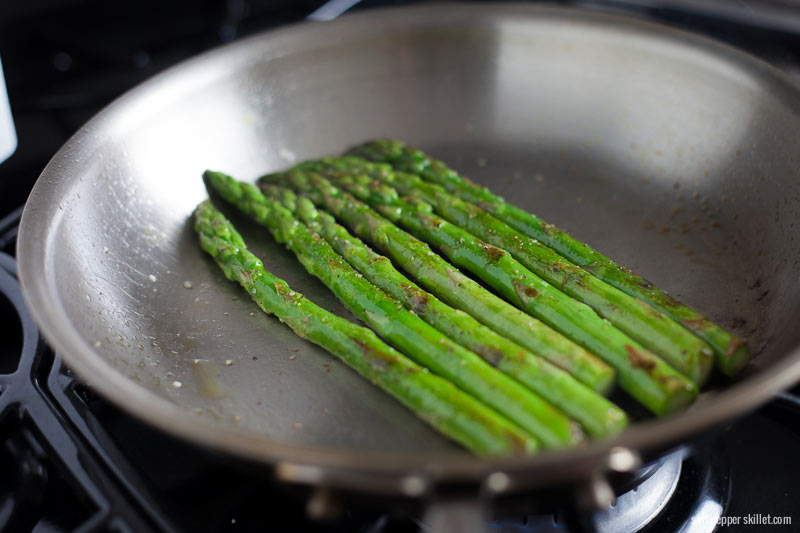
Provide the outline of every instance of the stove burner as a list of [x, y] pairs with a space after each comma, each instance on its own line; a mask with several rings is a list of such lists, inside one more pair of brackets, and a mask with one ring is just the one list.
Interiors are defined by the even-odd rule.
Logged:
[[710, 533], [716, 529], [718, 520], [723, 514], [728, 504], [730, 493], [730, 473], [729, 456], [721, 439], [717, 438], [694, 446], [690, 449], [683, 449], [663, 458], [655, 472], [638, 487], [620, 496], [612, 508], [595, 515], [594, 522], [598, 533], [631, 533], [645, 530], [690, 533]]
[[628, 491], [618, 496], [615, 504], [606, 509], [589, 516], [573, 516], [565, 513], [527, 516], [520, 520], [515, 518], [495, 521], [491, 526], [492, 533], [562, 533], [566, 531], [575, 532], [612, 533], [634, 533], [646, 531], [669, 531], [685, 533], [710, 533], [715, 530], [718, 518], [722, 515], [728, 503], [730, 492], [730, 468], [724, 442], [719, 437], [682, 448], [658, 460], [639, 474], [641, 481]]
[[681, 478], [682, 466], [686, 450], [682, 449], [663, 458], [654, 466], [654, 471], [639, 485], [628, 492], [619, 496], [615, 504], [608, 509], [596, 514], [593, 520], [598, 533], [627, 532], [637, 532], [656, 518], [666, 506], [677, 487]]

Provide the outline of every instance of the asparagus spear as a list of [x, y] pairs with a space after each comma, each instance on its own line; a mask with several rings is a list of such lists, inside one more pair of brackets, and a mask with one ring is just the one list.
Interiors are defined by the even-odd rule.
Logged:
[[[344, 158], [327, 158], [313, 163], [331, 179], [337, 182], [357, 183], [362, 187], [380, 194], [384, 201], [397, 201], [396, 196], [387, 193], [386, 188], [393, 187], [397, 192], [414, 197], [431, 206], [442, 217], [481, 239], [510, 253], [523, 265], [548, 282], [574, 298], [585, 303], [646, 348], [660, 355], [675, 368], [699, 385], [705, 382], [713, 366], [713, 352], [707, 344], [661, 312], [595, 277], [585, 270], [573, 264], [536, 240], [522, 234], [480, 208], [449, 193], [440, 185], [426, 182], [415, 175], [393, 171], [384, 165], [378, 165], [353, 156]], [[389, 187], [377, 187], [372, 178]]]
[[[566, 336], [599, 356], [616, 370], [621, 387], [643, 405], [659, 416], [687, 406], [697, 394], [697, 387], [688, 379], [599, 316], [588, 306], [570, 298], [536, 276], [503, 250], [477, 239], [464, 230], [430, 213], [398, 200], [389, 205], [375, 205], [380, 213], [424, 240], [435, 245], [456, 265], [467, 269], [480, 277], [518, 307], [527, 311]], [[369, 186], [363, 199], [380, 203], [383, 199], [380, 194], [373, 195]], [[357, 185], [351, 192], [366, 192]]]
[[596, 438], [608, 437], [621, 431], [627, 424], [627, 414], [612, 403], [575, 379], [564, 371], [498, 334], [462, 311], [454, 309], [419, 287], [394, 268], [389, 259], [376, 253], [360, 240], [352, 235], [329, 214], [318, 210], [308, 198], [294, 196], [287, 188], [269, 187], [264, 190], [270, 197], [279, 201], [288, 209], [293, 210], [311, 230], [323, 236], [334, 249], [369, 280], [388, 294], [400, 301], [424, 320], [466, 348], [472, 350], [498, 369], [522, 383], [580, 423], [589, 435]]
[[366, 143], [353, 149], [349, 153], [373, 160], [391, 163], [396, 169], [420, 175], [425, 179], [443, 186], [450, 192], [467, 201], [472, 202], [522, 233], [545, 244], [570, 261], [584, 268], [595, 276], [634, 297], [646, 302], [685, 326], [709, 344], [714, 352], [716, 367], [726, 375], [733, 376], [746, 366], [750, 358], [750, 352], [744, 340], [719, 326], [701, 314], [633, 272], [619, 265], [606, 256], [574, 238], [562, 230], [526, 211], [510, 204], [484, 187], [478, 185], [448, 167], [442, 162], [429, 157], [421, 151], [410, 148], [400, 141], [383, 140]]
[[613, 385], [615, 373], [612, 368], [597, 357], [483, 288], [475, 281], [464, 275], [432, 251], [428, 245], [405, 232], [350, 195], [343, 193], [320, 175], [294, 170], [285, 175], [265, 177], [260, 180], [261, 186], [269, 186], [272, 181], [278, 180], [301, 192], [336, 216], [344, 220], [351, 230], [361, 238], [367, 240], [440, 298], [452, 306], [466, 312], [490, 328], [565, 370], [598, 393], [606, 394]]
[[317, 277], [359, 318], [364, 321], [390, 342], [421, 364], [447, 379], [511, 420], [540, 441], [547, 448], [570, 446], [580, 443], [584, 438], [580, 426], [531, 391], [491, 366], [474, 353], [455, 343], [368, 281], [339, 256], [322, 237], [311, 231], [278, 202], [264, 196], [255, 185], [240, 182], [222, 173], [206, 171], [204, 175], [207, 187], [260, 223], [268, 227], [276, 240], [292, 250], [309, 273]]
[[272, 314], [295, 331], [297, 335], [324, 348], [338, 357], [360, 374], [393, 396], [442, 433], [478, 455], [489, 455], [536, 452], [537, 443], [519, 428], [446, 380], [429, 372], [383, 342], [369, 329], [352, 323], [325, 310], [291, 289], [285, 282], [265, 270], [260, 260], [247, 250], [245, 243], [235, 229], [209, 201], [204, 201], [195, 212], [195, 229], [199, 234], [201, 245], [214, 259], [229, 279], [239, 283], [266, 313]]

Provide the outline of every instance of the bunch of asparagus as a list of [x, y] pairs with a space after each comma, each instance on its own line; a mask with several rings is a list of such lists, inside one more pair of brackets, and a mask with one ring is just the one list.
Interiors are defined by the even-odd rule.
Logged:
[[456, 196], [479, 207], [487, 213], [506, 223], [524, 235], [540, 241], [567, 260], [582, 267], [598, 278], [661, 311], [693, 332], [708, 343], [714, 351], [715, 365], [724, 375], [733, 376], [749, 363], [750, 353], [745, 341], [714, 323], [697, 311], [682, 303], [640, 276], [617, 264], [606, 256], [572, 237], [562, 230], [521, 209], [506, 202], [487, 188], [477, 185], [448, 167], [442, 162], [431, 158], [419, 150], [408, 147], [400, 141], [381, 140], [366, 143], [353, 149], [349, 152], [367, 159], [389, 163], [396, 169], [419, 175], [427, 181], [438, 184]]
[[[302, 336], [324, 347], [413, 409], [436, 428], [477, 454], [531, 453], [537, 449], [576, 446], [585, 438], [606, 438], [619, 432], [629, 423], [626, 413], [605, 397], [615, 384], [656, 415], [669, 414], [690, 404], [709, 375], [713, 363], [728, 376], [738, 371], [750, 358], [744, 342], [629, 271], [533, 215], [512, 206], [433, 159], [396, 141], [374, 141], [352, 149], [350, 155], [303, 162], [286, 172], [260, 177], [259, 188], [215, 171], [203, 174], [209, 192], [232, 204], [269, 229], [274, 239], [292, 250], [307, 270], [325, 283], [354, 314], [409, 358], [379, 341], [371, 331], [334, 316], [289, 289], [248, 252], [235, 230], [210, 203], [200, 204], [195, 217], [202, 244], [232, 280], [240, 282], [266, 312], [275, 314]], [[491, 292], [458, 269], [465, 269], [495, 291]], [[407, 272], [421, 287], [394, 267]]]
[[300, 336], [330, 351], [368, 379], [387, 391], [418, 414], [434, 427], [477, 454], [533, 453], [539, 444], [523, 431], [450, 382], [429, 372], [383, 342], [369, 329], [352, 323], [325, 310], [291, 289], [285, 282], [265, 270], [261, 261], [249, 252], [241, 236], [209, 201], [204, 201], [195, 211], [195, 228], [200, 237], [201, 246], [212, 256], [229, 279], [241, 284], [266, 313], [275, 315]]

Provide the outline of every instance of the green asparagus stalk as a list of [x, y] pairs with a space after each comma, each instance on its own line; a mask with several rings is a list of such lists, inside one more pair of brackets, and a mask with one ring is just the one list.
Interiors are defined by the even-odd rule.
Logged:
[[352, 149], [349, 153], [373, 160], [391, 163], [396, 169], [419, 175], [425, 179], [443, 186], [450, 192], [469, 202], [473, 202], [486, 211], [524, 234], [543, 243], [573, 263], [582, 267], [595, 276], [632, 296], [648, 303], [689, 329], [709, 344], [714, 352], [716, 367], [727, 376], [733, 376], [749, 363], [750, 353], [745, 341], [714, 323], [709, 319], [630, 270], [619, 265], [606, 256], [572, 237], [564, 231], [526, 211], [510, 204], [484, 187], [478, 185], [448, 167], [442, 162], [429, 157], [421, 151], [410, 148], [400, 141], [383, 140], [367, 143]]
[[374, 164], [353, 156], [344, 158], [327, 158], [314, 163], [329, 179], [359, 184], [363, 187], [380, 193], [385, 200], [397, 200], [386, 192], [387, 187], [378, 188], [373, 179], [403, 194], [408, 195], [428, 204], [442, 217], [488, 243], [505, 250], [531, 271], [570, 296], [592, 307], [599, 314], [645, 347], [661, 356], [675, 368], [699, 385], [705, 383], [713, 364], [713, 353], [710, 346], [663, 313], [593, 276], [585, 270], [573, 264], [536, 240], [522, 234], [477, 206], [449, 193], [440, 185], [427, 182], [414, 175], [402, 172], [395, 172], [383, 165]]
[[318, 345], [335, 355], [363, 376], [390, 394], [443, 434], [479, 455], [492, 455], [536, 452], [537, 443], [516, 426], [446, 380], [429, 372], [383, 342], [369, 329], [352, 323], [325, 310], [291, 289], [287, 283], [265, 270], [260, 260], [247, 250], [245, 243], [232, 225], [208, 200], [198, 205], [194, 217], [202, 248], [210, 254], [231, 281], [238, 282], [266, 313], [272, 314], [295, 331], [297, 335]]
[[264, 196], [256, 185], [242, 183], [222, 173], [206, 171], [204, 176], [209, 192], [215, 192], [259, 223], [268, 227], [276, 240], [292, 250], [309, 273], [320, 279], [344, 303], [347, 308], [386, 339], [419, 363], [452, 382], [512, 421], [540, 441], [543, 446], [550, 448], [570, 446], [580, 443], [584, 437], [579, 425], [534, 393], [488, 364], [476, 354], [457, 344], [408, 310], [400, 303], [373, 285], [339, 256], [322, 237], [311, 231], [278, 202]]
[[600, 394], [607, 394], [614, 384], [615, 372], [611, 367], [597, 357], [548, 327], [483, 288], [476, 282], [463, 274], [431, 250], [428, 245], [404, 231], [349, 194], [343, 193], [320, 175], [295, 170], [280, 176], [260, 179], [261, 186], [267, 186], [277, 180], [308, 196], [313, 201], [344, 221], [357, 236], [366, 240], [408, 272], [430, 291], [450, 305], [467, 313], [493, 330], [560, 367]]
[[[480, 277], [516, 306], [526, 311], [593, 353], [599, 356], [616, 370], [621, 387], [634, 398], [657, 415], [664, 415], [685, 407], [697, 394], [697, 387], [688, 379], [595, 313], [590, 307], [567, 296], [536, 276], [503, 250], [477, 239], [466, 231], [431, 213], [429, 207], [422, 211], [399, 200], [387, 205], [378, 205], [383, 199], [380, 194], [370, 194], [374, 187], [368, 185], [364, 200], [376, 202], [374, 206], [381, 214], [442, 251], [455, 265], [469, 270]], [[350, 192], [365, 192], [356, 185]]]
[[265, 191], [268, 196], [281, 202], [286, 208], [294, 211], [309, 228], [323, 236], [334, 249], [369, 280], [385, 292], [400, 301], [424, 320], [464, 347], [478, 354], [493, 366], [522, 383], [580, 423], [589, 435], [596, 438], [608, 437], [620, 432], [627, 424], [627, 415], [615, 405], [545, 359], [536, 356], [485, 326], [466, 313], [451, 307], [419, 287], [397, 270], [386, 257], [378, 254], [336, 222], [328, 213], [318, 210], [308, 198], [294, 196], [287, 188], [269, 187]]

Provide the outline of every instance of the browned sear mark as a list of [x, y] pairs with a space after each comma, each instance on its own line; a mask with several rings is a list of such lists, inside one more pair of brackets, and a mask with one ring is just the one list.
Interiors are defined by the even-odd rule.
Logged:
[[370, 356], [371, 352], [370, 348], [367, 346], [365, 341], [353, 337], [349, 337], [359, 348], [365, 356]]
[[727, 349], [725, 356], [727, 358], [731, 357], [741, 347], [746, 345], [745, 341], [737, 337], [733, 337], [730, 342]]
[[512, 283], [517, 294], [523, 301], [526, 300], [535, 298], [540, 295], [540, 291], [521, 282], [517, 280], [512, 280]]
[[653, 307], [645, 303], [646, 311], [648, 315], [655, 319], [662, 320], [666, 319], [665, 315], [661, 312]]
[[506, 252], [499, 248], [488, 244], [484, 244], [483, 248], [489, 255], [489, 259], [492, 261], [497, 261], [504, 256]]
[[437, 229], [441, 227], [444, 223], [444, 221], [434, 216], [428, 215], [421, 212], [417, 212], [417, 217], [428, 227], [432, 227]]
[[487, 347], [479, 351], [485, 360], [494, 367], [498, 367], [503, 361], [505, 357], [505, 355], [503, 351], [497, 348]]
[[634, 347], [626, 343], [625, 347], [629, 354], [632, 368], [639, 368], [650, 371], [656, 368], [656, 362], [652, 358], [641, 352]]
[[693, 319], [682, 319], [681, 322], [683, 325], [692, 330], [701, 330], [706, 329], [713, 326], [713, 322], [704, 317], [701, 316]]
[[419, 314], [424, 314], [426, 311], [429, 298], [428, 294], [418, 289], [414, 289], [410, 288], [405, 291], [410, 305], [415, 312]]
[[492, 212], [497, 205], [497, 204], [489, 202], [479, 202], [475, 205], [483, 210], [488, 212]]

